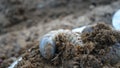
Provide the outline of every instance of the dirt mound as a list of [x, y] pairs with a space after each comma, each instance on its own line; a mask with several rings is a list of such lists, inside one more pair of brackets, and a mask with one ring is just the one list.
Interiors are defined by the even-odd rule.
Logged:
[[[0, 68], [5, 68], [7, 67], [20, 56], [22, 55], [24, 51], [23, 49], [28, 50], [26, 49], [32, 48], [30, 47], [34, 45], [33, 41], [40, 40], [40, 36], [41, 37], [46, 33], [52, 30], [63, 29], [69, 29], [78, 28], [78, 27], [94, 23], [103, 22], [107, 22], [105, 23], [111, 24], [111, 19], [114, 12], [120, 8], [120, 1], [112, 0], [111, 1], [107, 0], [65, 0], [23, 0], [0, 0]], [[113, 43], [114, 43], [114, 41], [110, 42]], [[89, 41], [90, 37], [89, 39], [86, 39]], [[90, 40], [94, 40], [96, 39], [92, 39]], [[105, 40], [103, 39], [101, 40], [103, 41]], [[100, 40], [96, 40], [99, 41], [101, 41]], [[115, 1], [117, 2], [112, 2]], [[88, 35], [91, 36], [93, 35]], [[109, 12], [108, 10], [109, 8]], [[110, 39], [109, 41], [111, 41]], [[56, 20], [53, 20], [54, 19]]]
[[[113, 30], [107, 25], [103, 24], [98, 24], [95, 26], [91, 27], [89, 27], [93, 29], [89, 32], [87, 32], [87, 30], [82, 33], [82, 39], [84, 43], [85, 47], [77, 46], [74, 45], [69, 42], [66, 42], [64, 36], [62, 35], [60, 35], [57, 37], [58, 39], [56, 43], [57, 49], [56, 53], [53, 59], [47, 60], [42, 57], [39, 50], [39, 46], [38, 42], [33, 45], [33, 47], [26, 51], [24, 55], [21, 57], [23, 57], [22, 61], [20, 61], [16, 67], [19, 68], [27, 68], [25, 67], [34, 68], [61, 68], [59, 67], [67, 68], [71, 68], [75, 67], [80, 68], [87, 68], [89, 67], [94, 68], [111, 67], [116, 67], [115, 65], [120, 61], [119, 57], [120, 57], [119, 53], [116, 52], [119, 52], [120, 42], [120, 32]], [[120, 67], [119, 65], [118, 67]]]

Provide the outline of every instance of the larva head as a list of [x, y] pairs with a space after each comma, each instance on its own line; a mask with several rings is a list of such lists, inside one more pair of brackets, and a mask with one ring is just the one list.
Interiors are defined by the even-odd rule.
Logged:
[[43, 57], [47, 59], [49, 59], [53, 57], [55, 53], [55, 43], [52, 39], [51, 37], [45, 36], [45, 38], [44, 36], [40, 42], [40, 45], [39, 46], [40, 52]]

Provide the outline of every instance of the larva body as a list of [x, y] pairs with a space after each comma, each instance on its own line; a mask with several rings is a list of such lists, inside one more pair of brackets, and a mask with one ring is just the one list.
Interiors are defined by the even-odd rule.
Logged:
[[78, 28], [79, 29], [71, 30], [65, 30], [61, 29], [56, 31], [52, 31], [45, 35], [43, 37], [40, 42], [40, 47], [39, 45], [41, 54], [44, 58], [48, 59], [52, 58], [54, 56], [56, 49], [56, 44], [55, 43], [56, 41], [55, 36], [56, 38], [59, 34], [63, 34], [64, 35], [66, 40], [72, 44], [75, 45], [81, 45], [82, 43], [81, 38], [80, 34], [81, 36], [81, 30], [82, 32], [83, 28], [82, 29]]

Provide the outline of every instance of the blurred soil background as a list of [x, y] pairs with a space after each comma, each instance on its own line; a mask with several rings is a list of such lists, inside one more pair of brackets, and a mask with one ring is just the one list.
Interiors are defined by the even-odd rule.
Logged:
[[120, 0], [0, 0], [0, 68], [5, 68], [7, 67], [21, 55], [23, 54], [24, 50], [25, 50], [29, 49], [32, 45], [27, 46], [28, 44], [32, 44], [35, 41], [39, 41], [42, 36], [48, 32], [52, 30], [63, 29], [71, 29], [79, 27], [85, 25], [87, 25], [95, 23], [104, 22], [111, 25], [112, 17], [115, 11], [118, 11], [116, 10], [120, 9]]

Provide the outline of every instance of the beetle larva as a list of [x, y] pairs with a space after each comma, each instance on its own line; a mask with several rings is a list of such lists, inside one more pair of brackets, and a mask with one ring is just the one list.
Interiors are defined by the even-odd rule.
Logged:
[[[96, 30], [100, 29], [98, 28], [110, 30], [112, 29], [110, 27], [105, 25], [106, 24], [96, 24], [98, 25], [93, 25], [89, 26], [91, 25], [88, 26], [84, 26], [80, 28], [78, 28], [71, 30], [66, 30], [62, 29], [54, 31], [49, 32], [48, 34], [44, 35], [40, 42], [39, 48], [40, 50], [41, 55], [45, 58], [48, 59], [52, 58], [55, 54], [56, 50], [56, 41], [58, 40], [55, 38], [59, 36], [57, 35], [63, 35], [64, 37], [64, 39], [68, 42], [69, 42], [74, 45], [81, 46], [79, 47], [84, 47], [83, 43], [81, 39], [81, 33], [89, 33], [93, 31], [95, 27]], [[62, 38], [63, 38], [63, 37], [59, 37]]]
[[69, 42], [71, 42], [71, 44], [76, 45], [81, 45], [82, 44], [81, 35], [80, 37], [82, 30], [86, 27], [81, 27], [83, 28], [79, 28], [71, 30], [65, 30], [61, 29], [56, 31], [52, 31], [45, 35], [43, 37], [40, 42], [39, 48], [40, 46], [40, 52], [43, 57], [47, 59], [49, 59], [53, 57], [55, 53], [56, 49], [56, 43], [55, 45], [56, 39], [54, 38], [60, 34], [64, 34], [65, 35], [65, 39]]

